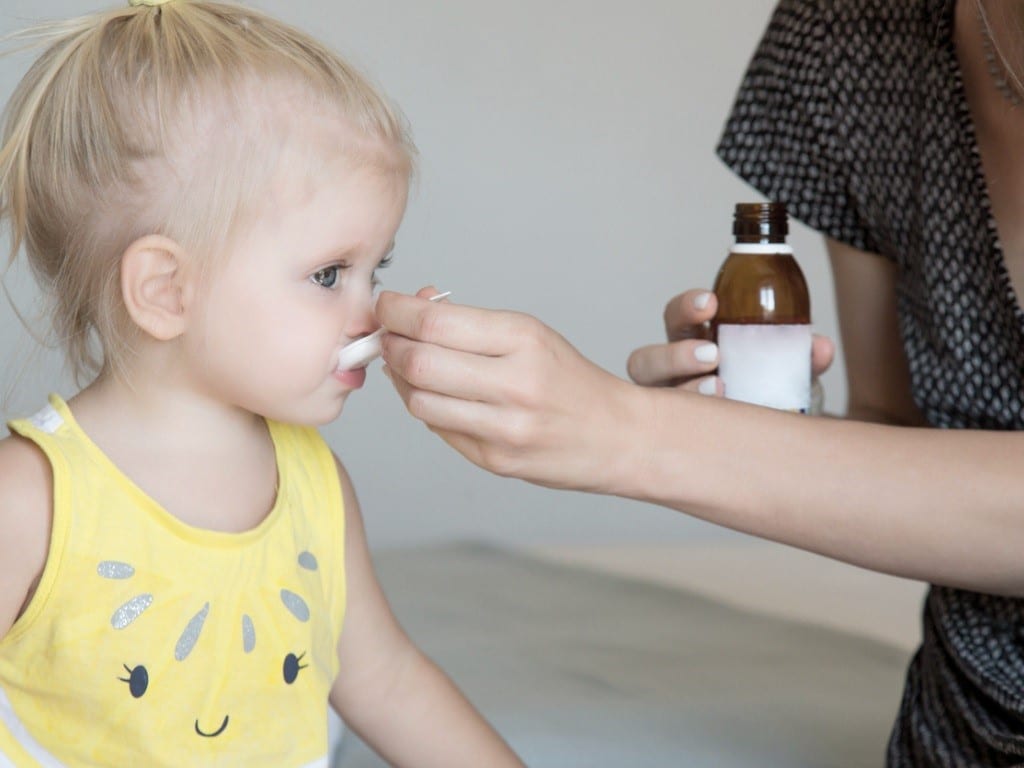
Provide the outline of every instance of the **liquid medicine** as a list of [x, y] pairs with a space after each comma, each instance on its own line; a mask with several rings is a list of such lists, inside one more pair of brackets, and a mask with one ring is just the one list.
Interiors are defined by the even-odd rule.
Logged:
[[719, 349], [719, 372], [726, 398], [794, 412], [808, 413], [811, 396], [811, 344], [810, 301], [805, 279], [786, 241], [788, 226], [785, 205], [777, 202], [740, 203], [735, 206], [733, 229], [735, 242], [717, 274], [713, 289], [718, 299], [718, 311], [712, 325]]

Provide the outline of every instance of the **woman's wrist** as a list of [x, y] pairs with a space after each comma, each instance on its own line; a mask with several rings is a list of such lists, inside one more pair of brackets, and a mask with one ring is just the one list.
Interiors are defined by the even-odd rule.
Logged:
[[[719, 398], [673, 388], [634, 387], [628, 399], [632, 428], [623, 438], [622, 460], [608, 480], [612, 494], [673, 508], [706, 518], [709, 510], [734, 510], [745, 506], [751, 492], [747, 482], [737, 482], [736, 449], [751, 450], [750, 435], [758, 433], [758, 427], [750, 421], [758, 417], [770, 422], [786, 416], [773, 411], [729, 402]], [[732, 525], [731, 515], [726, 514], [718, 523]]]
[[669, 444], [665, 443], [665, 431], [669, 424], [682, 432], [687, 429], [675, 401], [691, 396], [672, 389], [648, 387], [621, 382], [622, 386], [616, 396], [615, 410], [618, 418], [608, 420], [613, 426], [612, 438], [604, 450], [609, 458], [599, 479], [602, 493], [640, 500], [650, 500], [650, 489], [658, 487], [664, 480], [660, 467], [666, 460], [666, 453], [674, 453], [677, 447], [674, 440]]

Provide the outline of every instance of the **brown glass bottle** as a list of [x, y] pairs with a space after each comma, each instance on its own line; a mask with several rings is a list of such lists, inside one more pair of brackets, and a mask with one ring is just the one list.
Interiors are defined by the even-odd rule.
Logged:
[[766, 202], [736, 204], [733, 228], [735, 243], [720, 269], [713, 288], [718, 300], [718, 310], [712, 326], [719, 348], [719, 374], [724, 384], [726, 397], [787, 410], [806, 412], [810, 402], [810, 301], [805, 278], [785, 240], [788, 233], [787, 214], [783, 203]]

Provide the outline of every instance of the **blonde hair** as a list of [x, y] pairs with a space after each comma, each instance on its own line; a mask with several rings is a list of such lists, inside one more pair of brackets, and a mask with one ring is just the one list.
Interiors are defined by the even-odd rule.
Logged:
[[416, 153], [404, 119], [371, 84], [340, 57], [307, 34], [258, 12], [237, 5], [195, 0], [174, 0], [156, 7], [131, 7], [38, 27], [19, 36], [47, 47], [19, 84], [6, 109], [0, 160], [0, 217], [8, 220], [11, 238], [10, 266], [23, 246], [34, 275], [51, 298], [53, 330], [77, 379], [105, 370], [119, 371], [130, 353], [136, 330], [121, 301], [119, 263], [124, 250], [142, 235], [157, 233], [208, 254], [227, 241], [242, 212], [253, 206], [274, 169], [273, 147], [266, 147], [266, 115], [254, 114], [251, 96], [267, 83], [286, 84], [315, 108], [345, 121], [366, 144], [386, 144], [395, 169], [411, 175]]

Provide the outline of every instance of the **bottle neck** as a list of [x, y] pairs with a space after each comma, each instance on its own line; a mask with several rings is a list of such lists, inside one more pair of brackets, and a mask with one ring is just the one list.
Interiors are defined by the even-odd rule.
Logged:
[[755, 233], [753, 234], [737, 234], [735, 238], [737, 243], [762, 244], [784, 244], [786, 240], [785, 234], [765, 233]]
[[739, 203], [735, 204], [732, 231], [738, 243], [784, 243], [788, 230], [788, 222], [785, 204], [778, 202], [767, 202], [765, 203]]

